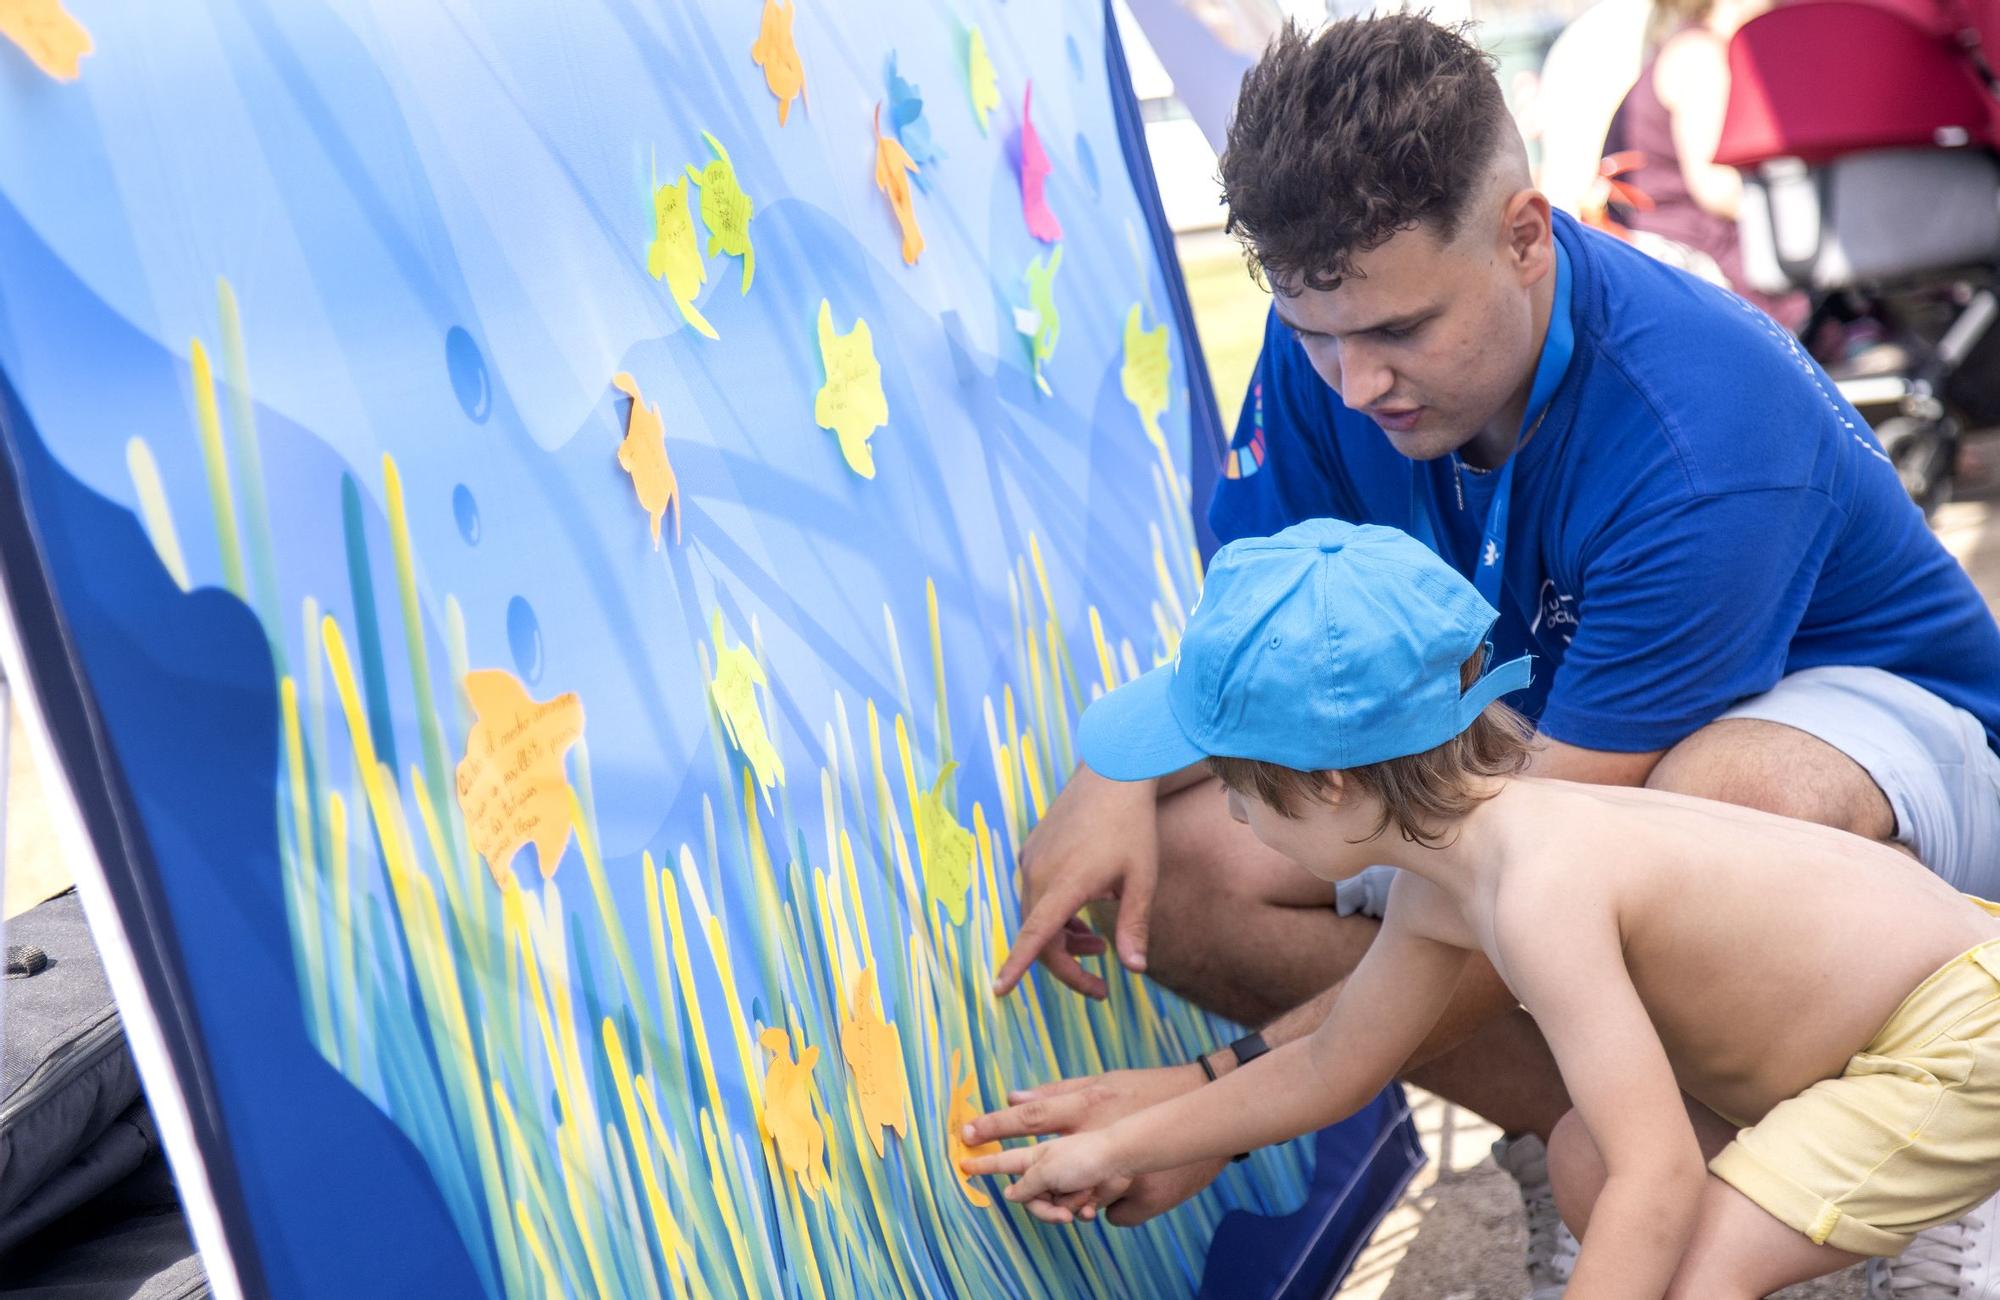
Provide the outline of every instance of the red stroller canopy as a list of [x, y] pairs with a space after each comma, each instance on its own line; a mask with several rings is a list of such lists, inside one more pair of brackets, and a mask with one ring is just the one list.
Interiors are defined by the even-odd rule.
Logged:
[[1965, 30], [2000, 35], [1996, 0], [1960, 6], [1920, 0], [1802, 0], [1770, 10], [1742, 26], [1730, 43], [1731, 94], [1715, 161], [1746, 167], [1783, 156], [1818, 162], [1859, 150], [1972, 144], [1993, 147], [2000, 138], [2000, 105], [1986, 89], [1957, 34]]

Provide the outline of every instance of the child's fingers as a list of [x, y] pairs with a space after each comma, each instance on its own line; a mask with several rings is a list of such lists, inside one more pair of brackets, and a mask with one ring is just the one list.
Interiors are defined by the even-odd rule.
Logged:
[[1044, 1199], [1036, 1199], [1027, 1202], [1027, 1209], [1031, 1215], [1041, 1221], [1053, 1224], [1070, 1224], [1074, 1218], [1072, 1212]]
[[962, 1161], [960, 1167], [964, 1173], [974, 1175], [1020, 1175], [1026, 1173], [1033, 1161], [1036, 1151], [1035, 1147], [1021, 1147], [1004, 1150], [992, 1155], [969, 1157]]
[[966, 1126], [965, 1139], [972, 1145], [1012, 1138], [1068, 1133], [1088, 1114], [1085, 1099], [1074, 1092], [1053, 1095], [1041, 1094], [1015, 1105], [977, 1117]]

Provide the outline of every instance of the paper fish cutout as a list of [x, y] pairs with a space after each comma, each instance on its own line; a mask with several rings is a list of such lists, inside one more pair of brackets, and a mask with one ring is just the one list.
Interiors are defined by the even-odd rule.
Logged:
[[740, 185], [727, 152], [711, 133], [704, 132], [703, 137], [717, 156], [699, 171], [689, 164], [686, 173], [701, 189], [700, 212], [711, 237], [704, 255], [713, 257], [718, 250], [745, 258], [741, 291], [747, 294], [754, 270], [754, 254], [748, 228], [752, 215], [752, 202]]
[[752, 60], [762, 68], [768, 88], [778, 99], [778, 118], [781, 128], [786, 124], [791, 100], [805, 95], [805, 78], [792, 31], [797, 4], [780, 5], [776, 0], [764, 0], [758, 37], [751, 47]]
[[1016, 328], [1026, 339], [1030, 354], [1032, 370], [1037, 387], [1045, 394], [1052, 392], [1042, 372], [1043, 367], [1053, 356], [1060, 330], [1059, 312], [1053, 296], [1053, 280], [1062, 260], [1062, 248], [1059, 244], [1045, 263], [1040, 255], [1030, 263], [1026, 275], [1029, 291], [1030, 308], [1015, 311]]
[[466, 754], [456, 769], [456, 792], [472, 843], [503, 887], [512, 882], [509, 869], [516, 853], [526, 844], [534, 843], [543, 879], [553, 877], [570, 836], [572, 792], [564, 766], [564, 755], [583, 735], [584, 717], [580, 699], [574, 691], [544, 702], [535, 702], [515, 675], [499, 669], [467, 672], [463, 685], [476, 717], [467, 738]]
[[888, 411], [879, 365], [872, 349], [872, 336], [866, 321], [857, 318], [854, 327], [846, 336], [834, 332], [828, 300], [821, 300], [817, 328], [826, 381], [816, 394], [814, 413], [817, 424], [836, 433], [847, 466], [863, 478], [873, 478], [875, 470], [870, 440], [874, 431], [887, 423]]
[[852, 1003], [843, 1020], [841, 1031], [842, 1054], [853, 1077], [864, 1125], [878, 1158], [885, 1155], [884, 1127], [893, 1128], [899, 1137], [907, 1137], [907, 1115], [910, 1105], [899, 1030], [885, 1022], [876, 1004], [876, 983], [873, 968], [864, 968], [856, 977]]
[[826, 1181], [824, 1166], [825, 1136], [813, 1108], [812, 1071], [820, 1055], [818, 1046], [807, 1047], [794, 1062], [789, 1037], [785, 1030], [773, 1027], [764, 1029], [758, 1039], [764, 1050], [774, 1053], [764, 1081], [764, 1125], [783, 1163], [800, 1179], [801, 1186], [813, 1199]]
[[712, 632], [716, 650], [716, 663], [710, 692], [728, 737], [748, 761], [768, 804], [771, 785], [784, 779], [783, 765], [770, 739], [753, 688], [768, 685], [764, 671], [747, 645], [727, 646], [719, 610], [713, 616]]
[[94, 50], [92, 39], [81, 23], [63, 8], [60, 0], [0, 0], [0, 34], [20, 48], [36, 66], [51, 77], [61, 81], [76, 81], [80, 75], [80, 59]]
[[953, 1081], [946, 1118], [948, 1158], [964, 1193], [974, 1206], [984, 1209], [992, 1204], [990, 1198], [961, 1168], [966, 1159], [998, 1154], [1003, 1146], [996, 1140], [969, 1147], [962, 1138], [962, 1128], [982, 1112], [973, 1099], [973, 1079], [969, 1070], [960, 1078], [962, 1052], [954, 1048], [951, 1059], [950, 1077]]
[[875, 108], [875, 181], [879, 190], [887, 196], [902, 233], [901, 254], [906, 265], [914, 265], [925, 246], [915, 215], [908, 173], [916, 173], [918, 166], [898, 141], [881, 133], [879, 103]]
[[966, 894], [972, 882], [975, 847], [973, 835], [958, 822], [944, 798], [944, 784], [957, 764], [947, 762], [932, 789], [919, 798], [916, 821], [920, 852], [925, 876], [931, 892], [943, 906], [953, 925], [964, 925], [966, 913]]
[[706, 271], [693, 221], [687, 207], [688, 178], [684, 175], [672, 185], [656, 185], [653, 189], [655, 234], [647, 249], [648, 273], [657, 280], [664, 278], [674, 301], [686, 321], [711, 340], [719, 336], [695, 305], [693, 300], [706, 280]]
[[1021, 134], [1021, 169], [1020, 176], [1024, 215], [1029, 232], [1037, 239], [1045, 243], [1054, 243], [1062, 238], [1061, 226], [1046, 201], [1046, 179], [1053, 169], [1031, 119], [1032, 81], [1024, 93]]
[[972, 108], [982, 135], [987, 133], [989, 113], [1001, 103], [995, 67], [991, 61], [983, 34], [976, 25], [968, 29], [968, 49], [967, 72]]
[[612, 379], [613, 387], [630, 398], [632, 404], [625, 436], [617, 451], [618, 463], [631, 477], [640, 503], [650, 516], [652, 538], [656, 551], [660, 546], [662, 516], [670, 506], [674, 509], [675, 541], [680, 542], [680, 517], [677, 477], [667, 455], [664, 439], [664, 426], [657, 404], [647, 407], [634, 378], [628, 372], [618, 372]]
[[924, 102], [918, 87], [898, 75], [896, 52], [892, 51], [888, 59], [887, 76], [889, 117], [891, 130], [916, 165], [915, 178], [918, 188], [928, 193], [931, 186], [927, 169], [944, 158], [933, 139], [929, 119], [924, 113]]
[[1130, 309], [1125, 323], [1121, 385], [1124, 396], [1136, 409], [1148, 438], [1161, 451], [1167, 450], [1158, 420], [1169, 404], [1170, 359], [1168, 349], [1168, 331], [1164, 323], [1149, 331], [1142, 328], [1142, 306], [1135, 302]]

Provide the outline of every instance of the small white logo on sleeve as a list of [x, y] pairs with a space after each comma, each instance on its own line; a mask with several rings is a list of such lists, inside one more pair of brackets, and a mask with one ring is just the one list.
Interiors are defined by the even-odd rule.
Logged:
[[1558, 590], [1552, 579], [1545, 579], [1540, 587], [1537, 611], [1529, 632], [1538, 637], [1545, 624], [1554, 635], [1560, 635], [1565, 645], [1572, 643], [1577, 625], [1575, 598]]
[[1499, 557], [1499, 550], [1497, 544], [1489, 538], [1486, 542], [1482, 558], [1482, 566], [1490, 568], [1497, 564]]

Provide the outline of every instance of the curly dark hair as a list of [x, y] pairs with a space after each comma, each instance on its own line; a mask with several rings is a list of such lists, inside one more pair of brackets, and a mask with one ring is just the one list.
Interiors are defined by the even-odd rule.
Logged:
[[1383, 244], [1398, 232], [1425, 223], [1444, 241], [1456, 236], [1467, 202], [1477, 192], [1509, 122], [1492, 60], [1467, 35], [1468, 25], [1441, 27], [1422, 14], [1401, 13], [1339, 21], [1311, 36], [1289, 21], [1245, 78], [1219, 166], [1231, 231], [1243, 242], [1252, 269], [1277, 288], [1331, 290], [1356, 273], [1352, 259]]

